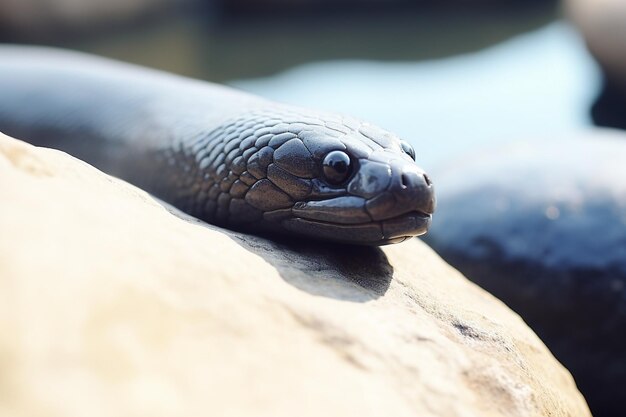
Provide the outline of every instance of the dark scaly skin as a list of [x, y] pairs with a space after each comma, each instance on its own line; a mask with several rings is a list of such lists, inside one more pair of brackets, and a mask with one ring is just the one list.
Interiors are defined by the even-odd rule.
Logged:
[[[227, 88], [99, 58], [42, 48], [2, 46], [0, 52], [0, 131], [37, 145], [58, 148], [139, 186], [188, 213], [210, 223], [244, 231], [285, 234], [357, 244], [379, 245], [399, 242], [427, 231], [435, 203], [431, 181], [403, 149], [399, 138], [377, 127], [345, 116], [321, 113], [275, 103]], [[325, 176], [322, 165], [324, 159], [331, 151], [342, 151], [350, 157], [351, 171], [345, 181], [335, 185]]]

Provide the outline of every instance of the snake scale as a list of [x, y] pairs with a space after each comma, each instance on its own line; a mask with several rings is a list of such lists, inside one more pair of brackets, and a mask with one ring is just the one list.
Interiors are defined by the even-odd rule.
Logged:
[[399, 242], [427, 231], [435, 205], [434, 191], [430, 179], [415, 163], [415, 153], [411, 145], [385, 130], [350, 117], [284, 105], [218, 85], [84, 54], [48, 48], [0, 45], [0, 131], [33, 144], [63, 150], [111, 174], [131, 182], [191, 215], [213, 224], [251, 233], [287, 235], [355, 244], [380, 245]]

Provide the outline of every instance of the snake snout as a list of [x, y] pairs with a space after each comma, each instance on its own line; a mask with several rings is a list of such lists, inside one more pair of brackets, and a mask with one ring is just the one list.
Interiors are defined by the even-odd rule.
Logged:
[[429, 177], [415, 165], [409, 165], [395, 170], [390, 189], [399, 204], [401, 209], [408, 211], [417, 211], [426, 214], [433, 214], [436, 204], [433, 184]]
[[[401, 176], [402, 186], [405, 187], [410, 187], [415, 182], [412, 173], [408, 173], [403, 172]], [[431, 181], [429, 177], [424, 173], [422, 175], [427, 186], [431, 186]]]

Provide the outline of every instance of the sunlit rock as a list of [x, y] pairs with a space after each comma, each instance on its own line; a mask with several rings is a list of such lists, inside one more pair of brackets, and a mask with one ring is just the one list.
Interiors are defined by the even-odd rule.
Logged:
[[275, 242], [212, 227], [169, 211], [145, 193], [60, 152], [37, 148], [0, 136], [0, 380], [0, 415], [127, 416], [418, 416], [422, 417], [549, 416], [591, 416], [571, 377], [521, 319], [493, 297], [468, 281], [417, 240], [384, 248], [335, 246], [301, 242]]

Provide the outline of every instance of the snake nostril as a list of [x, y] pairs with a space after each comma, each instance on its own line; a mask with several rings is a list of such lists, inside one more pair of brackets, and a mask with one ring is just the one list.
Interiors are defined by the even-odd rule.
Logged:
[[431, 180], [430, 179], [427, 174], [423, 174], [424, 179], [427, 185], [427, 186], [431, 186], [432, 184]]
[[401, 178], [401, 185], [403, 189], [405, 189], [409, 186], [411, 182], [409, 177], [406, 173], [402, 173]]

